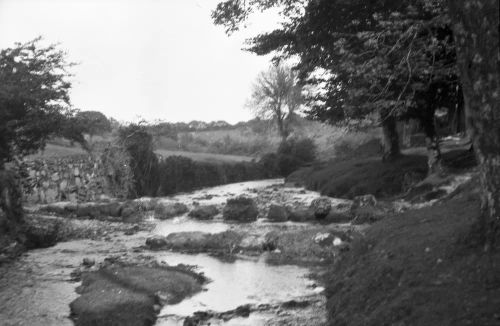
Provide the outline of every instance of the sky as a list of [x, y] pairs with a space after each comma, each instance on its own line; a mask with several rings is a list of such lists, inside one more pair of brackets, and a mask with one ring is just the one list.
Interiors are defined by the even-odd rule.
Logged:
[[278, 26], [279, 16], [273, 11], [254, 16], [246, 29], [228, 37], [221, 26], [213, 26], [210, 15], [211, 11], [220, 0], [0, 0], [0, 48], [12, 47], [15, 42], [25, 42], [42, 35], [45, 44], [60, 43], [60, 48], [66, 51], [70, 61], [79, 63], [70, 71], [74, 74], [71, 100], [74, 107], [83, 110], [97, 110], [120, 121], [129, 122], [144, 119], [150, 121], [162, 120], [172, 122], [198, 120], [206, 121], [225, 120], [231, 123], [251, 119], [252, 114], [245, 104], [251, 92], [251, 86], [260, 71], [268, 69], [270, 57], [260, 57], [241, 50], [245, 39], [264, 31], [269, 31]]

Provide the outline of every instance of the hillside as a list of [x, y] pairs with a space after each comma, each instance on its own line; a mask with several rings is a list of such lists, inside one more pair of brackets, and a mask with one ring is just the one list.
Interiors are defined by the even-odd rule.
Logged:
[[[275, 152], [281, 140], [275, 126], [268, 121], [258, 120], [249, 121], [214, 129], [203, 129], [187, 131], [180, 131], [173, 136], [159, 135], [155, 137], [157, 149], [176, 151], [238, 155], [257, 157], [270, 152]], [[318, 156], [322, 159], [329, 159], [335, 157], [341, 151], [350, 151], [372, 140], [380, 138], [380, 131], [376, 129], [365, 131], [347, 133], [346, 129], [298, 117], [290, 137], [307, 138], [313, 139], [317, 147]]]

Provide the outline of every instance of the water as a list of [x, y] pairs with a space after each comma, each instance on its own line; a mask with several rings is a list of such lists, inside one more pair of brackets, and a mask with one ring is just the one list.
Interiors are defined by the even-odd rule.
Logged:
[[222, 312], [234, 309], [241, 305], [248, 304], [277, 303], [286, 301], [306, 295], [311, 295], [316, 293], [311, 286], [313, 282], [307, 278], [308, 269], [290, 265], [275, 266], [264, 263], [262, 259], [258, 260], [239, 260], [229, 263], [202, 254], [192, 255], [173, 253], [164, 253], [157, 258], [173, 265], [182, 263], [200, 266], [199, 270], [212, 281], [205, 286], [205, 290], [175, 305], [167, 305], [161, 310], [158, 326], [176, 325], [175, 321], [182, 325], [180, 317], [192, 315], [194, 312], [210, 310]]
[[184, 215], [184, 216], [174, 218], [169, 220], [159, 221], [156, 226], [153, 232], [159, 235], [166, 236], [171, 233], [182, 232], [186, 232], [199, 231], [209, 233], [218, 233], [223, 232], [229, 229], [231, 227], [229, 225], [220, 221], [200, 221], [192, 219]]
[[[75, 287], [79, 284], [69, 282], [71, 272], [80, 265], [84, 256], [100, 262], [110, 255], [135, 256], [133, 248], [143, 245], [150, 232], [140, 232], [131, 236], [113, 235], [110, 241], [86, 240], [77, 240], [59, 243], [55, 247], [30, 251], [6, 270], [1, 270], [5, 277], [0, 277], [0, 286], [1, 290], [0, 303], [0, 323], [20, 325], [72, 325], [69, 316], [69, 303], [76, 298]], [[221, 312], [231, 310], [245, 304], [277, 303], [316, 293], [311, 287], [312, 281], [307, 278], [308, 269], [295, 266], [274, 266], [265, 264], [263, 260], [249, 260], [239, 259], [234, 262], [224, 262], [203, 254], [192, 255], [169, 252], [147, 252], [160, 261], [165, 261], [171, 265], [184, 264], [195, 265], [212, 281], [205, 285], [204, 291], [175, 305], [165, 306], [161, 312], [157, 325], [163, 326], [174, 325], [182, 325], [184, 317], [192, 314], [197, 311], [211, 310]], [[252, 197], [256, 195], [254, 189], [264, 188], [282, 183], [283, 179], [275, 179], [234, 184], [211, 188], [163, 199], [174, 200], [190, 205], [196, 200], [201, 204], [224, 204], [228, 198], [242, 194]], [[222, 220], [204, 221], [194, 220], [185, 215], [180, 217], [163, 221], [154, 220], [156, 227], [152, 233], [165, 236], [173, 232], [184, 232], [197, 231], [216, 233], [241, 226], [237, 224], [226, 224]], [[266, 312], [253, 313], [247, 318], [237, 318], [229, 321], [224, 325], [264, 325], [271, 316]], [[307, 202], [318, 194], [312, 192], [301, 193], [291, 188], [287, 195], [296, 200]], [[249, 226], [262, 231], [268, 223], [261, 220], [253, 223]], [[287, 222], [282, 224], [291, 227], [296, 223]]]

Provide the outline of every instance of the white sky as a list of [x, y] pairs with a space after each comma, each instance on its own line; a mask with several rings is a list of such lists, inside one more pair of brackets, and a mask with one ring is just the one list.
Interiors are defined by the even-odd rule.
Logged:
[[230, 37], [225, 34], [223, 29], [212, 24], [210, 12], [220, 0], [0, 0], [0, 48], [12, 46], [14, 42], [25, 42], [41, 35], [47, 43], [61, 42], [61, 48], [67, 51], [69, 60], [80, 64], [71, 71], [75, 74], [71, 99], [75, 107], [84, 110], [98, 110], [121, 121], [137, 121], [140, 117], [150, 121], [159, 119], [168, 121], [213, 120], [225, 120], [232, 123], [251, 118], [251, 113], [243, 106], [250, 94], [250, 87], [259, 72], [269, 66], [269, 58], [259, 57], [241, 50], [245, 38], [277, 26], [278, 15], [274, 12], [255, 16], [247, 29]]

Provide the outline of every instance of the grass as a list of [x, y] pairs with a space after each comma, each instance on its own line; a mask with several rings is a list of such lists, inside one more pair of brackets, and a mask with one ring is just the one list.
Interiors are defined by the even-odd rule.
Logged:
[[230, 163], [235, 162], [251, 162], [254, 158], [249, 156], [231, 155], [222, 154], [206, 153], [199, 153], [184, 151], [177, 151], [169, 150], [159, 149], [154, 152], [164, 157], [171, 156], [182, 156], [187, 157], [195, 161], [204, 162], [226, 162]]
[[[406, 154], [393, 161], [383, 162], [380, 156], [356, 158], [340, 161], [321, 162], [298, 170], [287, 177], [287, 181], [303, 185], [309, 189], [319, 191], [324, 195], [340, 198], [352, 198], [360, 195], [371, 194], [381, 199], [392, 199], [396, 196], [401, 195], [413, 185], [427, 177], [427, 151], [423, 146], [403, 151]], [[443, 165], [448, 173], [461, 173], [475, 167], [477, 163], [473, 152], [469, 150], [469, 144], [442, 144], [442, 157]]]
[[498, 250], [487, 254], [473, 241], [475, 233], [474, 226], [480, 214], [480, 200], [469, 190], [455, 198], [442, 204], [389, 217], [372, 225], [365, 233], [365, 237], [354, 242], [351, 251], [346, 253], [327, 273], [327, 289], [329, 325], [341, 326], [367, 325], [500, 325], [500, 254]]
[[397, 160], [389, 162], [384, 162], [378, 157], [374, 157], [362, 159], [356, 159], [340, 162], [316, 164], [316, 165], [298, 170], [287, 177], [287, 182], [293, 182], [305, 185], [309, 189], [318, 191], [325, 195], [338, 198], [352, 198], [359, 195], [370, 194], [374, 195], [378, 198], [387, 198], [401, 193], [414, 181], [423, 179], [427, 172], [427, 157], [418, 155], [403, 156]]
[[45, 148], [45, 149], [35, 154], [29, 155], [26, 159], [34, 159], [54, 157], [63, 157], [67, 156], [87, 154], [87, 152], [79, 146], [75, 144], [74, 146], [63, 146], [61, 145], [48, 143]]

